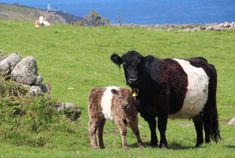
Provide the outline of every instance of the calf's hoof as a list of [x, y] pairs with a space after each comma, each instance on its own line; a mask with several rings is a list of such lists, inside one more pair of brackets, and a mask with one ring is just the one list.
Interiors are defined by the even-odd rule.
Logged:
[[123, 145], [122, 148], [126, 150], [128, 149], [128, 145]]
[[137, 144], [139, 148], [144, 148], [144, 144], [143, 143], [139, 143]]
[[99, 147], [94, 145], [92, 145], [91, 148], [95, 149], [99, 149]]

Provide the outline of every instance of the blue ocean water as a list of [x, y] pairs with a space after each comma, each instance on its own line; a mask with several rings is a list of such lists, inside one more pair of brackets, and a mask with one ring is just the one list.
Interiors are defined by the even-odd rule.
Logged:
[[47, 9], [47, 6], [49, 3], [52, 8], [57, 9], [79, 16], [83, 16], [87, 15], [90, 11], [95, 10], [99, 12], [103, 16], [111, 20], [112, 23], [117, 23], [121, 19], [122, 23], [149, 24], [192, 24], [215, 23], [222, 22], [229, 21], [227, 22], [235, 21], [235, 0], [0, 0], [0, 2], [5, 3], [18, 3], [24, 5]]

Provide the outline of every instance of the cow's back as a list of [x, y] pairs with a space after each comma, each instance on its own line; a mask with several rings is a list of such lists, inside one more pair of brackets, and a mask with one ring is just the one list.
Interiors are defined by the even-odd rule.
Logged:
[[[200, 113], [203, 109], [205, 104], [206, 104], [208, 97], [209, 77], [206, 72], [205, 68], [199, 66], [200, 64], [196, 66], [195, 66], [189, 62], [191, 61], [180, 59], [174, 59], [182, 68], [185, 73], [187, 76], [187, 83], [186, 92], [184, 96], [183, 103], [181, 109], [173, 115], [170, 116], [172, 117], [176, 117], [185, 118], [192, 117]], [[194, 59], [197, 60], [203, 60], [201, 59]]]

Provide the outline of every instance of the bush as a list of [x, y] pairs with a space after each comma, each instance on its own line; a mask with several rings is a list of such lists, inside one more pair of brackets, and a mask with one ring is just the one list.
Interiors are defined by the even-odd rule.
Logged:
[[27, 145], [35, 147], [40, 147], [44, 146], [50, 142], [50, 136], [56, 131], [61, 131], [65, 130], [65, 132], [71, 133], [71, 131], [75, 131], [71, 125], [72, 122], [76, 121], [75, 119], [71, 119], [66, 117], [66, 110], [59, 111], [56, 106], [61, 103], [53, 99], [49, 98], [45, 96], [36, 97], [32, 97], [25, 95], [27, 93], [25, 89], [19, 85], [13, 82], [4, 81], [1, 77], [0, 80], [0, 100], [1, 98], [0, 107], [0, 139], [7, 142], [18, 145]]
[[1, 77], [0, 78], [0, 97], [13, 96], [22, 96], [27, 95], [25, 94], [29, 91], [21, 85], [14, 82], [10, 82], [6, 81]]
[[0, 124], [1, 136], [3, 140], [19, 145], [23, 145], [42, 146], [44, 141], [44, 137], [42, 136], [39, 137], [34, 135], [39, 133], [48, 129], [55, 120], [59, 119], [59, 112], [56, 111], [56, 109], [49, 105], [54, 105], [54, 103], [50, 102], [47, 98], [43, 97], [34, 98], [20, 97], [13, 96], [11, 97], [7, 97], [1, 98], [0, 107]]
[[84, 17], [84, 19], [76, 23], [75, 24], [75, 25], [86, 26], [105, 26], [110, 25], [110, 20], [107, 19], [100, 16], [99, 13], [95, 12], [97, 11], [91, 11], [93, 12], [89, 13], [89, 15]]

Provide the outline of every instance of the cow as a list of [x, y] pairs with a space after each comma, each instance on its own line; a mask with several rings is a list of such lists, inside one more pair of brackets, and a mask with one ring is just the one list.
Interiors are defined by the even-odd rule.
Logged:
[[126, 83], [133, 90], [133, 94], [136, 94], [137, 109], [140, 114], [148, 123], [151, 133], [150, 146], [158, 146], [158, 141], [156, 133], [156, 117], [158, 117], [158, 129], [160, 133], [160, 139], [159, 148], [169, 148], [165, 134], [168, 118], [189, 118], [193, 120], [196, 131], [197, 138], [195, 147], [199, 147], [203, 142], [203, 127], [205, 134], [205, 142], [209, 143], [211, 140], [217, 142], [221, 139], [220, 135], [216, 102], [217, 74], [215, 67], [207, 62], [207, 60], [201, 57], [197, 57], [188, 59], [182, 59], [174, 58], [160, 59], [151, 55], [144, 56], [135, 51], [129, 51], [121, 56], [114, 53], [110, 57], [112, 62], [119, 66], [123, 66]]
[[[90, 138], [91, 146], [94, 148], [104, 148], [103, 137], [103, 130], [106, 120], [110, 120], [114, 122], [118, 126], [122, 140], [122, 148], [128, 148], [128, 145], [126, 141], [127, 128], [125, 127], [129, 126], [132, 130], [136, 137], [139, 147], [144, 147], [139, 133], [138, 126], [138, 120], [136, 107], [135, 102], [130, 89], [113, 86], [109, 86], [107, 87], [97, 88], [93, 88], [90, 93], [88, 101], [88, 109], [89, 121], [88, 126]], [[97, 135], [98, 137], [98, 145], [97, 142]]]

